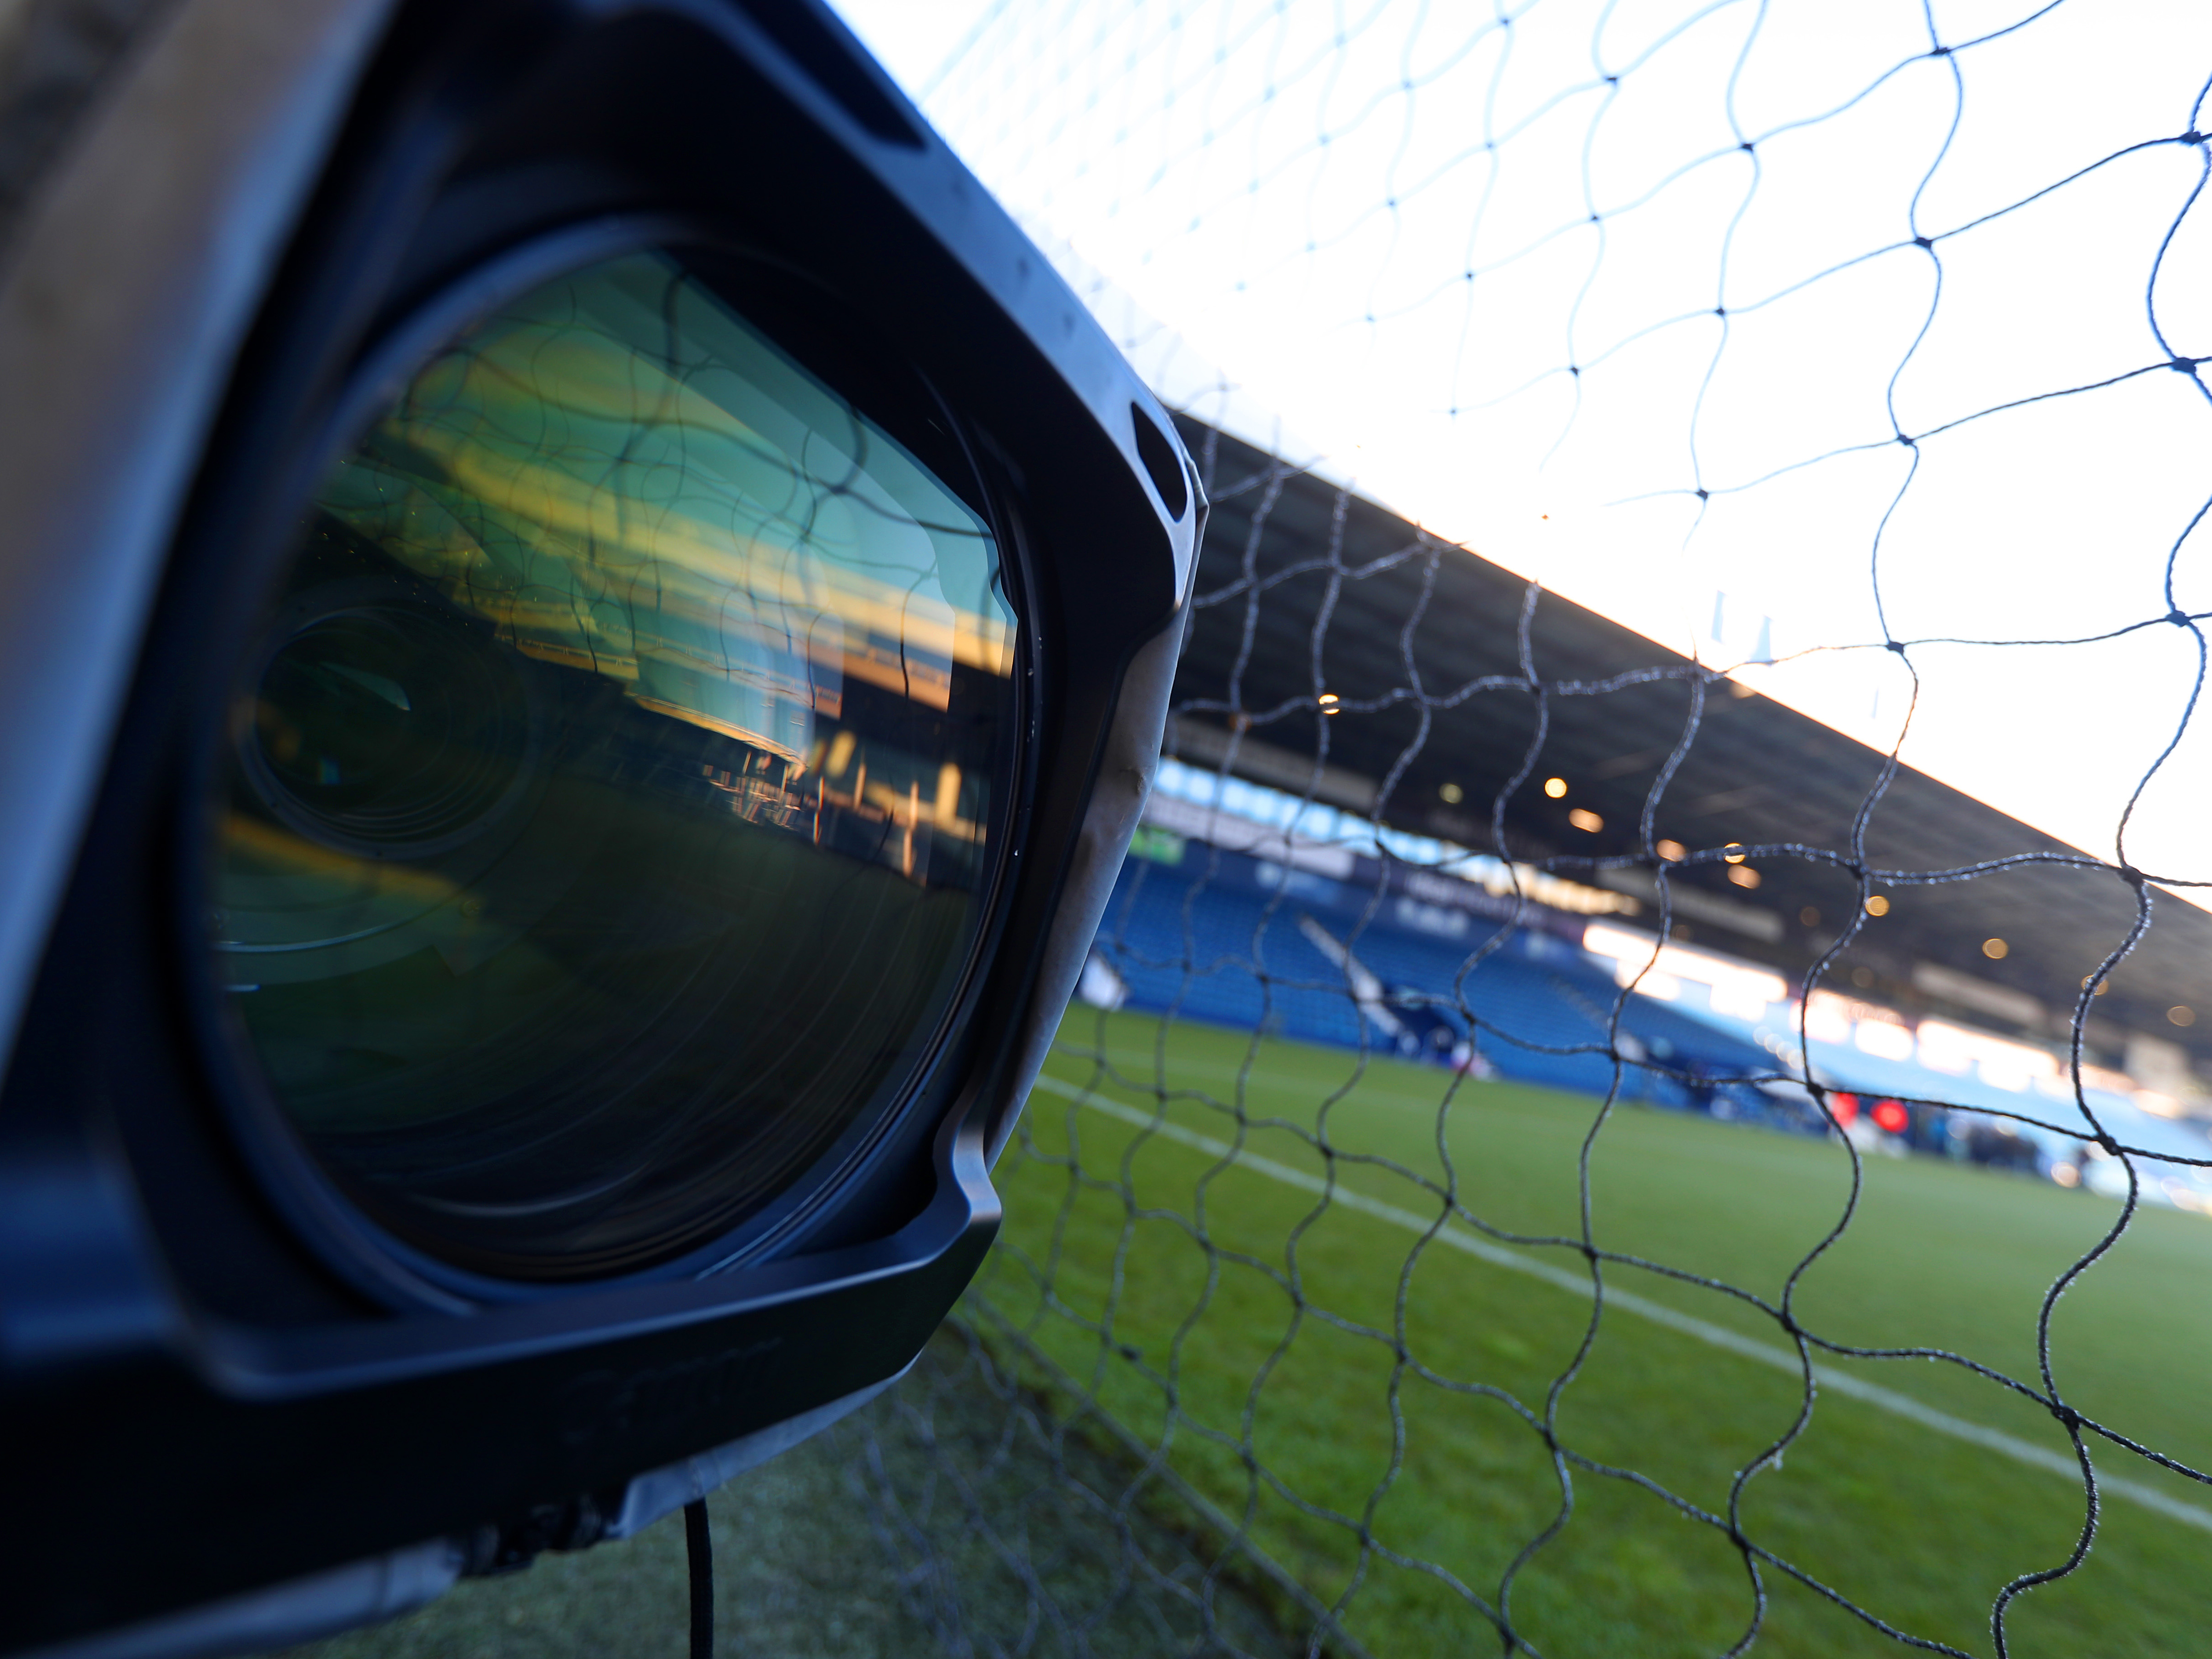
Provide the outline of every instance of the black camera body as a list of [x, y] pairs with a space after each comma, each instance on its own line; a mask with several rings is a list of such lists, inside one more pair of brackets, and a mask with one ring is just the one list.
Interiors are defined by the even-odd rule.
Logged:
[[[24, 601], [3, 626], [18, 671], [0, 775], [19, 865], [0, 930], [0, 1030], [13, 1030], [0, 1105], [0, 1419], [8, 1425], [0, 1649], [178, 1655], [290, 1642], [405, 1608], [471, 1572], [629, 1533], [848, 1411], [902, 1375], [974, 1273], [998, 1222], [988, 1174], [1078, 975], [1155, 764], [1204, 501], [1171, 424], [1060, 280], [824, 9], [810, 0], [185, 4], [131, 63], [19, 238], [0, 303], [0, 360], [33, 364], [76, 338], [88, 366], [74, 393], [18, 380], [4, 398], [27, 506], [1, 562]], [[420, 612], [524, 685], [515, 753], [544, 753], [592, 696], [600, 796], [675, 813], [752, 812], [740, 835], [811, 869], [843, 835], [879, 908], [957, 868], [966, 931], [896, 1042], [848, 1023], [792, 1039], [793, 1065], [845, 1048], [875, 1067], [836, 1115], [799, 1124], [783, 1187], [647, 1231], [534, 1231], [441, 1187], [476, 1142], [419, 1140], [386, 1086], [379, 1133], [325, 1129], [331, 1098], [284, 1082], [303, 1026], [259, 1012], [284, 986], [246, 981], [239, 944], [206, 872], [274, 822], [246, 793], [365, 823], [333, 760], [288, 786], [234, 761], [297, 750], [241, 725], [238, 667]], [[707, 686], [789, 714], [787, 742], [668, 682], [676, 602], [625, 589], [630, 658], [592, 682], [527, 618], [401, 571], [365, 609], [343, 581], [270, 591], [336, 455], [444, 500], [468, 481], [459, 463], [386, 456], [360, 434], [517, 295], [635, 257], [683, 274], [684, 304], [739, 319], [768, 378], [852, 415], [853, 452], [973, 516], [921, 530], [990, 547], [1006, 625], [986, 712], [963, 736], [963, 643], [942, 659], [873, 642], [881, 587], [854, 586], [835, 653], [805, 642]], [[306, 664], [314, 708], [420, 726], [433, 684], [329, 656]], [[592, 927], [642, 927], [660, 872], [601, 836], [538, 908], [605, 888]], [[168, 134], [175, 221], [121, 237], [100, 170]], [[895, 788], [846, 779], [862, 721], [953, 757]], [[498, 1085], [504, 1125], [597, 1064], [653, 1072], [580, 1036], [577, 1054]], [[684, 1030], [792, 1021], [772, 958]], [[732, 922], [671, 980], [686, 997], [753, 936]], [[653, 1173], [669, 1192], [720, 1142], [712, 1116]], [[473, 819], [390, 859], [421, 871], [478, 832]], [[782, 903], [774, 949], [808, 948], [790, 887], [744, 904]], [[748, 641], [796, 627], [755, 580]], [[53, 320], [54, 274], [76, 269], [86, 319]], [[356, 982], [398, 971], [331, 933]], [[559, 834], [586, 817], [574, 790], [536, 811]], [[863, 518], [874, 498], [835, 478], [818, 497]], [[377, 1208], [402, 1151], [415, 1186]], [[137, 326], [168, 353], [128, 370]], [[685, 757], [644, 765], [637, 732]], [[69, 462], [25, 477], [44, 446]]]

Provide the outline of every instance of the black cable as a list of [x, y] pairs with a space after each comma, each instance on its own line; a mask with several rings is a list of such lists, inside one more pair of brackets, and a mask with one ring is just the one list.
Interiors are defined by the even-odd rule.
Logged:
[[690, 1659], [712, 1659], [714, 1646], [714, 1600], [711, 1539], [706, 1501], [702, 1498], [686, 1504], [684, 1511], [690, 1586]]

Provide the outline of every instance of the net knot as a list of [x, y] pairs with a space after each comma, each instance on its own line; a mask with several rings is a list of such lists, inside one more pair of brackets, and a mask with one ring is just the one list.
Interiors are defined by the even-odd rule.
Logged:
[[1890, 639], [1885, 641], [1885, 649], [1900, 655], [1905, 653], [1906, 648], [1903, 641], [1893, 639]]
[[2191, 620], [2188, 614], [2177, 607], [2168, 612], [2165, 620], [2176, 626], [2188, 626]]
[[1916, 234], [1912, 240], [1913, 245], [1923, 250], [1931, 250], [1933, 246], [1932, 240], [1924, 234]]
[[2062, 1401], [2052, 1401], [2050, 1409], [2054, 1418], [2070, 1432], [2078, 1430], [2083, 1420], [2080, 1413], [2074, 1408]]
[[2193, 375], [2199, 363], [2203, 360], [2177, 355], [2170, 359], [2170, 367], [2179, 372]]
[[2191, 145], [2202, 145], [2207, 142], [2207, 135], [2192, 129], [2179, 136], [2176, 142]]

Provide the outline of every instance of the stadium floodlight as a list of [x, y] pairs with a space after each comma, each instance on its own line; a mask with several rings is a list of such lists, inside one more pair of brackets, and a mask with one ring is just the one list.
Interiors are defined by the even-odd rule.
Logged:
[[1042, 258], [816, 0], [180, 0], [118, 58], [12, 228], [0, 285], [3, 488], [0, 630], [0, 1420], [7, 1423], [0, 1650], [167, 1656], [281, 1644], [398, 1610], [475, 1571], [631, 1532], [880, 1391], [911, 1363], [979, 1261], [998, 1217], [988, 1174], [1078, 976], [1154, 768], [1204, 501], [1167, 416]]

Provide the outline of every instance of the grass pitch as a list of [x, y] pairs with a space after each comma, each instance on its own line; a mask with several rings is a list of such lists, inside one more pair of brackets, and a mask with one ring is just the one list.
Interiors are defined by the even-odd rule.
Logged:
[[[1436, 1209], [1411, 1173], [1436, 1180], [1449, 1153], [1468, 1206], [1510, 1231], [1572, 1233], [1578, 1225], [1577, 1152], [1599, 1109], [1595, 1100], [1500, 1083], [1452, 1085], [1443, 1073], [1202, 1027], [1074, 1013], [996, 1178], [1008, 1202], [1006, 1234], [975, 1294], [975, 1322], [1006, 1356], [1012, 1327], [1154, 1444], [1176, 1406], [1166, 1463], [1324, 1601], [1350, 1594], [1344, 1624], [1379, 1659], [1498, 1652], [1495, 1632], [1441, 1574], [1493, 1602], [1504, 1569], [1558, 1515], [1560, 1488], [1544, 1444], [1502, 1396], [1535, 1408], [1585, 1334], [1589, 1300], [1338, 1205], [1317, 1217], [1312, 1194], [1073, 1099], [1110, 1064], [1097, 1096], [1200, 1136], [1235, 1140], [1296, 1176], [1324, 1173], [1302, 1130], [1324, 1120], [1344, 1188], [1405, 1212]], [[1052, 1451], [1025, 1432], [943, 1338], [911, 1382], [854, 1421], [734, 1482], [714, 1498], [723, 1636], [738, 1653], [904, 1659], [950, 1651], [1167, 1656], [1192, 1650], [1188, 1611], [1139, 1580], [1117, 1589], [1129, 1548], [1196, 1583], [1172, 1500], [1121, 1519], [1070, 1496], [1069, 1474], [1111, 1504], [1139, 1474], [1121, 1449]], [[1745, 1533], [1904, 1631], [1987, 1655], [1989, 1602], [2008, 1577], [2063, 1561], [2081, 1520], [2080, 1485], [1828, 1389], [1806, 1435], [1746, 1491]], [[1917, 1159], [1869, 1162], [1857, 1220], [1802, 1283], [1798, 1315], [1825, 1334], [1866, 1345], [1938, 1344], [2030, 1377], [2043, 1290], [2115, 1217], [2105, 1200], [2004, 1175]], [[1791, 1267], [1840, 1212], [1850, 1171], [1841, 1146], [1629, 1108], [1598, 1133], [1590, 1163], [1596, 1239], [1775, 1297]], [[1749, 1622], [1753, 1592], [1729, 1540], [1624, 1481], [1576, 1471], [1573, 1517], [1519, 1576], [1515, 1626], [1550, 1659], [1723, 1654]], [[2056, 1376], [2076, 1406], [2180, 1458], [2212, 1463], [2212, 1222], [2158, 1209], [2062, 1301], [2053, 1323]], [[1613, 1310], [1558, 1411], [1562, 1443], [1721, 1510], [1732, 1474], [1781, 1435], [1800, 1403], [1790, 1376], [1648, 1319]], [[591, 1654], [681, 1656], [684, 1605], [680, 1523], [674, 1517], [637, 1538], [462, 1589], [410, 1618], [301, 1650], [296, 1659], [550, 1659]], [[2114, 1497], [2083, 1570], [2015, 1603], [2009, 1651], [2023, 1656], [2197, 1655], [2212, 1618], [2212, 1534]], [[1889, 1361], [1855, 1370], [1950, 1415], [2064, 1453], [2066, 1440], [2042, 1410], [1947, 1365]], [[1758, 1654], [1811, 1659], [1905, 1650], [1817, 1594], [1771, 1571]], [[1771, 1345], [1774, 1325], [1719, 1293], [1613, 1267], [1607, 1284]], [[1216, 1597], [1237, 1649], [1274, 1652], [1257, 1607], [1231, 1588]], [[2098, 1466], [2210, 1509], [2212, 1492], [2103, 1451]], [[1579, 1255], [1554, 1248], [1524, 1253], [1579, 1272]]]
[[[1169, 1439], [1168, 1462], [1324, 1600], [1348, 1595], [1346, 1627], [1375, 1655], [1495, 1651], [1498, 1638], [1450, 1581], [1494, 1603], [1507, 1565], [1559, 1515], [1562, 1491], [1545, 1443], [1510, 1401], [1539, 1413], [1589, 1328], [1589, 1300], [1418, 1236], [1069, 1097], [1084, 1089], [1313, 1177], [1326, 1167], [1304, 1134], [1323, 1124], [1345, 1188], [1431, 1217], [1448, 1158], [1467, 1207], [1511, 1232], [1578, 1232], [1577, 1153], [1600, 1109], [1594, 1100], [1402, 1065], [1203, 1027], [1076, 1012], [998, 1176], [1008, 1205], [1005, 1242], [976, 1292], [988, 1323], [1020, 1331], [1143, 1438]], [[1976, 1654], [1992, 1652], [1989, 1605], [2008, 1579], [2063, 1563], [2083, 1520], [2081, 1485], [1830, 1389], [1804, 1436], [1744, 1490], [1743, 1533], [1904, 1632]], [[2033, 1381], [2037, 1312], [2051, 1281], [2112, 1224], [2116, 1206], [2088, 1194], [1967, 1166], [1869, 1159], [1856, 1219], [1799, 1284], [1797, 1316], [1826, 1336], [1863, 1346], [1939, 1346]], [[1842, 1214], [1850, 1170], [1843, 1146], [1632, 1107], [1616, 1110], [1591, 1143], [1591, 1210], [1596, 1242], [1778, 1298], [1790, 1271]], [[1572, 1518], [1520, 1573], [1510, 1601], [1515, 1626], [1544, 1654], [1670, 1656], [1725, 1651], [1750, 1622], [1755, 1593], [1731, 1541], [1628, 1481], [1576, 1470]], [[2061, 1301], [2052, 1320], [2054, 1375], [2075, 1407], [2199, 1468], [2212, 1462], [2212, 1224], [2155, 1209]], [[1785, 1432], [1801, 1406], [1791, 1376], [1656, 1322], [1613, 1311], [1557, 1407], [1559, 1441], [1603, 1464], [1634, 1470], [1711, 1512], [1726, 1512], [1731, 1479]], [[2013, 1604], [2008, 1646], [2020, 1656], [2201, 1652], [2212, 1600], [2212, 1533], [2114, 1496], [2083, 1568]], [[1959, 1368], [1925, 1361], [1829, 1362], [1944, 1412], [2071, 1456], [2067, 1438], [2046, 1411]], [[1772, 1568], [1759, 1650], [1803, 1656], [1899, 1651], [1892, 1640]], [[1613, 1266], [1607, 1283], [1743, 1334], [1783, 1342], [1774, 1322], [1722, 1292]], [[2114, 1449], [2095, 1451], [2099, 1468], [2211, 1509], [2212, 1492]], [[1579, 1253], [1557, 1247], [1529, 1254], [1579, 1271]]]

